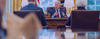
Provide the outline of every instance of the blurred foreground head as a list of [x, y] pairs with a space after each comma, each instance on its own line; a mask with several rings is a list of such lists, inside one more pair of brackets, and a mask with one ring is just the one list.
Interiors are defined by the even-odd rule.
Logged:
[[8, 34], [7, 39], [25, 39], [23, 38], [28, 39], [38, 39], [38, 32], [41, 28], [42, 29], [41, 25], [39, 21], [36, 16], [37, 15], [31, 14], [30, 14], [26, 17], [23, 19], [13, 14], [12, 15], [8, 15], [7, 18], [7, 25], [8, 25], [7, 29], [8, 33], [6, 34]]

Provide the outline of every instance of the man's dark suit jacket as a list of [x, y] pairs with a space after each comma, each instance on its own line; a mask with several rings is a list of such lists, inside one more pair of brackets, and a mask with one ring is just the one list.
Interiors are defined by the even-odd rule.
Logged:
[[2, 19], [1, 8], [0, 10], [0, 28], [1, 30], [1, 25]]
[[77, 6], [78, 10], [86, 10], [85, 7], [86, 6], [78, 6], [78, 8]]
[[[51, 16], [51, 18], [56, 11], [55, 7], [49, 7], [47, 10], [47, 14], [48, 12]], [[62, 19], [63, 17], [62, 12], [64, 12], [64, 13], [67, 17], [66, 12], [66, 8], [63, 7], [59, 9], [61, 10], [59, 11], [61, 16]]]
[[41, 16], [42, 18], [42, 22], [41, 20], [42, 26], [46, 26], [47, 24], [44, 14], [43, 10], [42, 9], [42, 8], [35, 6], [37, 5], [32, 4], [28, 4], [28, 5], [20, 9], [23, 10], [41, 10], [42, 14]]

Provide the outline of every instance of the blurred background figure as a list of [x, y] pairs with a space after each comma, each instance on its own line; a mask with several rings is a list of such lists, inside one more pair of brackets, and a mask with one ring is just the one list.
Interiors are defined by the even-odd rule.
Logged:
[[41, 15], [42, 20], [41, 24], [42, 22], [42, 26], [47, 26], [46, 20], [44, 14], [43, 10], [42, 9], [42, 8], [36, 6], [36, 4], [35, 0], [28, 0], [29, 4], [26, 6], [20, 9], [23, 10], [40, 10], [42, 13], [42, 17]]
[[48, 10], [48, 14], [49, 12], [51, 16], [51, 18], [63, 18], [67, 17], [66, 12], [66, 8], [61, 8], [61, 7], [60, 3], [61, 5], [60, 1], [56, 1], [55, 3], [55, 7], [51, 10]]
[[76, 0], [76, 3], [78, 10], [86, 10], [87, 2], [87, 0]]

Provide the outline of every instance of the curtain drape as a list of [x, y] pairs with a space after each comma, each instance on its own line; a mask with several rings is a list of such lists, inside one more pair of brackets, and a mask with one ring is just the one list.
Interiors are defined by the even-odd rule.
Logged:
[[19, 11], [22, 6], [21, 7], [22, 0], [13, 0], [13, 11]]

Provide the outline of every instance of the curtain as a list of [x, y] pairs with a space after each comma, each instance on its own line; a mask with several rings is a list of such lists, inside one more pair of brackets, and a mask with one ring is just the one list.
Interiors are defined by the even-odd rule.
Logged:
[[19, 11], [22, 6], [21, 3], [22, 5], [22, 0], [13, 0], [13, 11]]

